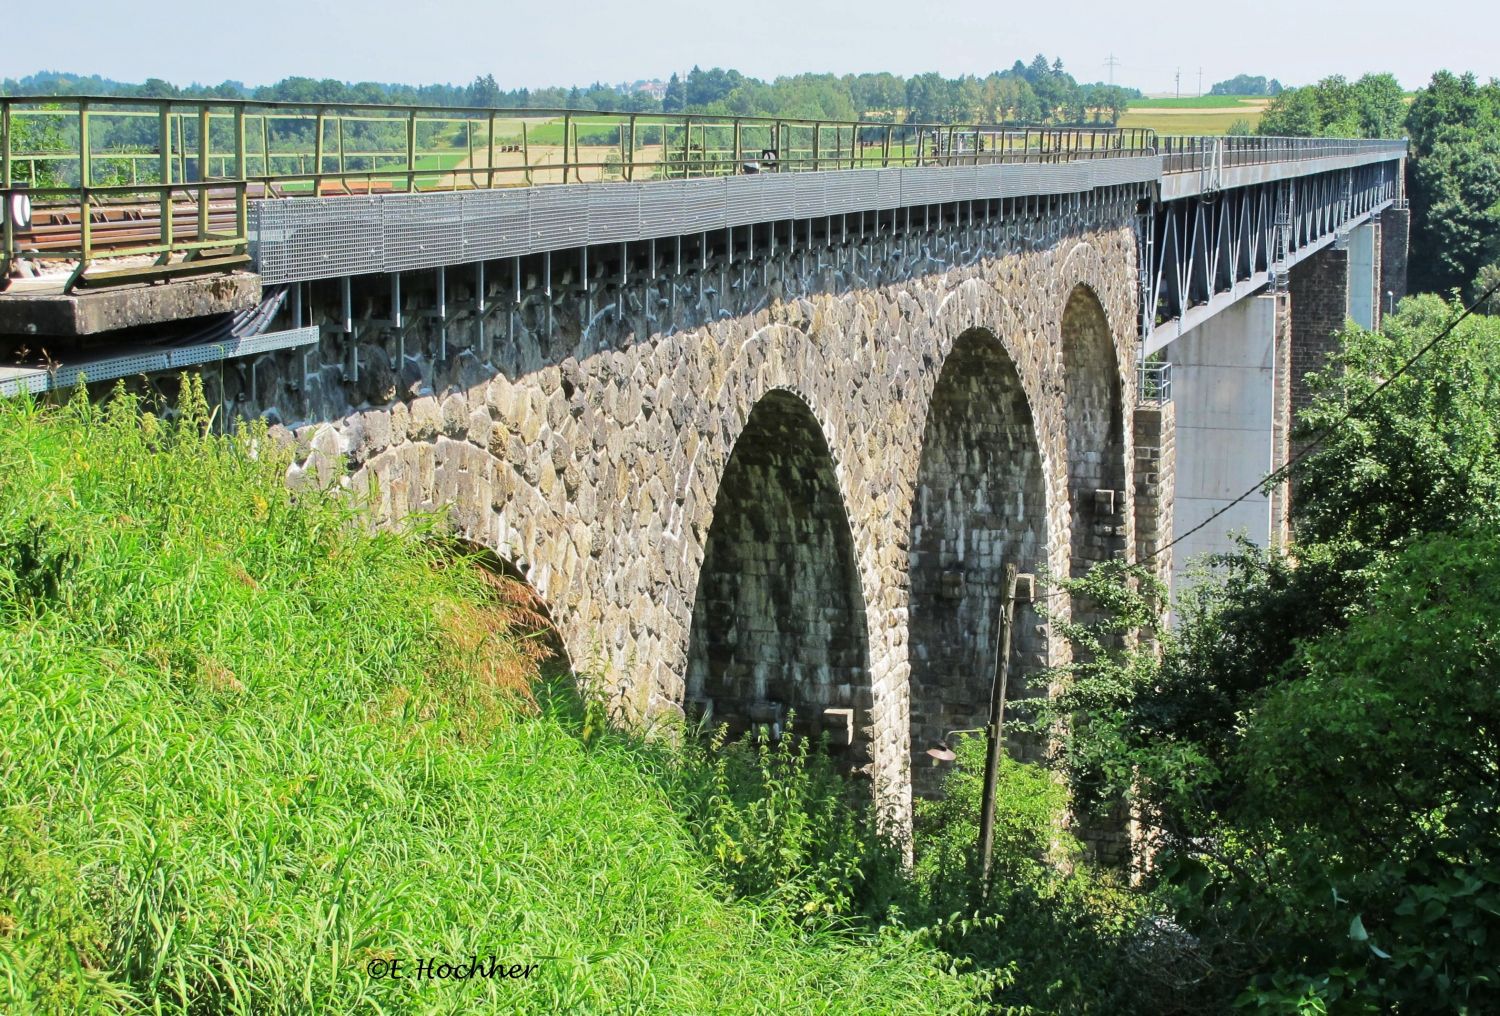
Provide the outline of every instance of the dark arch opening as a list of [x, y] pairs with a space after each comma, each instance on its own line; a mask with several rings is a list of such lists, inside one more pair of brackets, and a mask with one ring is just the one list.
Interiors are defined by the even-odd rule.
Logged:
[[[960, 337], [946, 360], [929, 405], [910, 525], [910, 706], [913, 792], [924, 795], [936, 794], [943, 771], [925, 752], [953, 731], [986, 725], [995, 667], [1005, 564], [1014, 562], [1022, 573], [1036, 573], [1046, 559], [1046, 492], [1032, 415], [1013, 362], [993, 335], [975, 331]], [[1033, 605], [1021, 601], [1015, 611], [1010, 695], [1019, 698], [1031, 692], [1026, 678], [1045, 664], [1046, 646]]]
[[1125, 493], [1124, 428], [1121, 383], [1113, 339], [1106, 315], [1094, 292], [1085, 285], [1075, 286], [1066, 305], [1062, 322], [1063, 363], [1069, 499], [1071, 523], [1070, 572], [1075, 578], [1086, 573], [1095, 562], [1107, 560], [1125, 547]]
[[809, 408], [792, 394], [776, 390], [755, 406], [728, 460], [718, 491], [694, 603], [686, 679], [689, 712], [716, 726], [727, 723], [731, 737], [771, 730], [794, 713], [797, 732], [814, 735], [827, 731], [830, 746], [853, 767], [867, 762], [870, 697], [867, 623], [847, 516], [835, 478], [831, 452]]

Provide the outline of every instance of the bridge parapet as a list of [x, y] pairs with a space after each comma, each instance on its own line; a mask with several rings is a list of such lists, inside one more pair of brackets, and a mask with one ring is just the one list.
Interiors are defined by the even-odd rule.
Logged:
[[1379, 140], [1262, 136], [1233, 137], [1164, 135], [1157, 139], [1164, 173], [1198, 172], [1218, 168], [1380, 155], [1387, 157], [1404, 157], [1407, 148], [1405, 140]]
[[[1159, 137], [1147, 130], [1013, 128], [1005, 125], [937, 125], [682, 115], [79, 97], [0, 97], [0, 288], [7, 287], [13, 264], [53, 263], [53, 278], [25, 284], [32, 306], [65, 302], [73, 287], [135, 282], [250, 266], [266, 287], [331, 278], [461, 266], [575, 249], [608, 244], [653, 243], [720, 232], [731, 250], [743, 230], [746, 257], [761, 244], [802, 243], [864, 229], [867, 217], [905, 231], [938, 215], [1031, 222], [1059, 195], [1084, 205], [1123, 185], [1142, 194], [1142, 335], [1148, 349], [1274, 278], [1350, 224], [1400, 198], [1405, 142], [1339, 139]], [[118, 328], [149, 323], [148, 314], [105, 315]], [[1196, 196], [1223, 191], [1232, 207], [1204, 208]]]

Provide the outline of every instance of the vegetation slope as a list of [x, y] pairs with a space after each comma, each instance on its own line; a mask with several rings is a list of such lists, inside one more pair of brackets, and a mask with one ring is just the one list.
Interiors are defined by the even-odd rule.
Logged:
[[[428, 532], [365, 533], [336, 499], [291, 496], [280, 483], [285, 464], [264, 436], [211, 437], [201, 402], [166, 424], [121, 398], [105, 409], [0, 404], [0, 1010], [9, 1014], [119, 1012], [345, 1013], [350, 1012], [944, 1012], [961, 1010], [970, 986], [940, 968], [934, 951], [897, 930], [857, 937], [824, 924], [794, 924], [752, 898], [732, 901], [669, 800], [650, 748], [601, 730], [593, 713], [535, 680], [534, 615], [517, 591], [491, 579]], [[529, 979], [417, 980], [370, 976], [371, 960], [461, 959], [476, 954], [539, 967]]]

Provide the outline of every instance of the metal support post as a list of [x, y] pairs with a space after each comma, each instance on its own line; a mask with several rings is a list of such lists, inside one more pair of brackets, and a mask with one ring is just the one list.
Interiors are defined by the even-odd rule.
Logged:
[[1010, 562], [1006, 567], [997, 646], [996, 670], [992, 683], [989, 719], [987, 727], [987, 754], [982, 796], [980, 824], [981, 891], [986, 898], [989, 894], [999, 765], [1003, 748], [1003, 726], [1011, 650], [1013, 618], [1018, 576], [1017, 566]]
[[12, 108], [10, 102], [0, 99], [0, 186], [3, 190], [4, 209], [0, 209], [0, 227], [3, 231], [3, 245], [0, 249], [0, 290], [8, 287], [11, 262], [15, 246], [13, 217], [17, 202], [11, 191], [13, 184], [13, 172], [11, 155], [12, 135]]
[[440, 349], [439, 358], [440, 362], [447, 360], [448, 320], [446, 297], [446, 268], [440, 265], [436, 270], [436, 293], [437, 303], [436, 314], [440, 327]]
[[475, 261], [476, 276], [475, 303], [478, 334], [478, 343], [487, 360], [489, 355], [486, 330], [487, 299], [484, 261]]

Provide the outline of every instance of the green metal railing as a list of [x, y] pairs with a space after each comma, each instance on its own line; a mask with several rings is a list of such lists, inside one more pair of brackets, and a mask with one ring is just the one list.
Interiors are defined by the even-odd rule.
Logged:
[[728, 174], [1019, 162], [1055, 162], [1152, 154], [1157, 143], [1151, 130], [1020, 128], [1001, 125], [901, 124], [780, 118], [590, 112], [564, 109], [463, 109], [402, 106], [35, 96], [0, 98], [0, 195], [7, 209], [23, 193], [33, 205], [33, 223], [24, 230], [6, 214], [0, 276], [14, 258], [77, 260], [76, 281], [97, 257], [146, 256], [165, 268], [246, 250], [247, 202], [255, 199], [708, 177]]
[[[3, 211], [3, 245], [0, 249], [0, 272], [14, 259], [32, 256], [78, 259], [75, 280], [102, 249], [115, 257], [155, 256], [165, 265], [171, 258], [194, 259], [209, 251], [244, 252], [247, 227], [246, 183], [239, 169], [246, 165], [243, 109], [216, 112], [204, 103], [191, 110], [198, 137], [191, 176], [182, 164], [188, 150], [187, 113], [160, 102], [150, 111], [82, 98], [42, 103], [19, 99], [0, 99], [0, 207]], [[211, 117], [226, 118], [234, 149], [218, 159], [219, 173], [213, 173]], [[25, 202], [31, 206], [31, 224], [19, 222]], [[129, 128], [122, 131], [114, 121], [128, 116]], [[190, 221], [179, 231], [184, 214]]]

